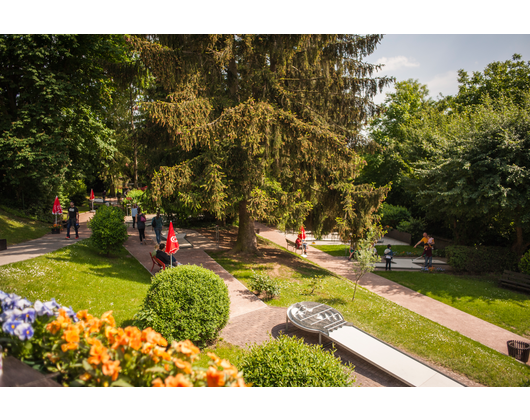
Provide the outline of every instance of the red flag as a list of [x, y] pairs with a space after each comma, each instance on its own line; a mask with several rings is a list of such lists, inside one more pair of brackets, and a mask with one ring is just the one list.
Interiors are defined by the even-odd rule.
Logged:
[[62, 214], [62, 208], [60, 204], [60, 202], [57, 196], [56, 197], [53, 206], [52, 210], [52, 214]]
[[95, 198], [94, 193], [92, 188], [91, 191], [89, 200], [94, 200]]
[[170, 222], [169, 229], [166, 246], [165, 252], [169, 254], [173, 254], [177, 252], [179, 249], [179, 244], [175, 234], [173, 226], [171, 220]]
[[299, 235], [297, 236], [301, 239], [306, 239], [306, 235], [305, 230], [303, 226], [301, 226]]

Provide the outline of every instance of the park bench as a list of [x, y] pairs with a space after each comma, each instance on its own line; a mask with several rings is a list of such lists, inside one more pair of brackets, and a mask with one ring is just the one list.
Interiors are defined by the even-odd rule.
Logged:
[[506, 269], [503, 274], [499, 280], [499, 285], [501, 286], [518, 289], [528, 292], [530, 292], [530, 276], [520, 273], [513, 272]]
[[301, 250], [299, 251], [302, 252], [302, 248], [297, 248], [295, 242], [286, 238], [286, 247], [288, 251], [290, 246], [291, 246], [296, 254], [297, 250]]
[[151, 270], [151, 273], [153, 273], [153, 268], [154, 270], [155, 265], [157, 265], [163, 270], [165, 270], [165, 264], [160, 260], [151, 254], [150, 255], [151, 259], [153, 263]]

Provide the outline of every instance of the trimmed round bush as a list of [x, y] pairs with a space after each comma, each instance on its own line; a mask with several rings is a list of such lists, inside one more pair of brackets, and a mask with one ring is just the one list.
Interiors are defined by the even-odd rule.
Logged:
[[100, 252], [108, 254], [112, 251], [119, 251], [128, 237], [126, 225], [124, 223], [124, 214], [121, 208], [109, 206], [101, 206], [96, 212], [94, 216], [89, 222], [89, 227], [92, 231], [90, 239], [93, 246], [97, 248]]
[[339, 387], [352, 386], [355, 380], [350, 376], [353, 372], [353, 367], [342, 365], [339, 359], [335, 358], [332, 352], [322, 350], [321, 346], [304, 344], [303, 339], [282, 335], [277, 340], [272, 339], [260, 345], [252, 346], [248, 354], [244, 356], [243, 361], [239, 367], [242, 372], [246, 382], [259, 387]]
[[199, 346], [204, 346], [217, 338], [219, 333], [226, 325], [229, 318], [230, 302], [227, 287], [222, 279], [212, 271], [195, 265], [183, 265], [158, 272], [154, 278], [144, 301], [142, 309], [135, 317], [135, 324], [143, 329], [150, 327], [161, 334], [169, 342], [189, 339]]

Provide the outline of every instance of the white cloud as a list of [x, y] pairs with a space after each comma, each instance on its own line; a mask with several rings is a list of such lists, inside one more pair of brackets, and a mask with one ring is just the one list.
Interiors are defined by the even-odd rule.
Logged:
[[419, 63], [412, 60], [404, 56], [398, 56], [394, 57], [382, 57], [377, 60], [375, 64], [384, 64], [382, 71], [388, 72], [392, 71], [396, 71], [398, 69], [405, 67], [419, 67], [420, 65]]
[[457, 94], [458, 90], [458, 76], [457, 71], [450, 70], [442, 74], [437, 75], [432, 79], [426, 83], [428, 87], [430, 96], [433, 98], [437, 97], [439, 93], [442, 93], [444, 96]]

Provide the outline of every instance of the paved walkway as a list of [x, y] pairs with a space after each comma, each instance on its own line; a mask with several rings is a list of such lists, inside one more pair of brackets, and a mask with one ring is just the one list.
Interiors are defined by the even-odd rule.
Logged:
[[[372, 273], [368, 273], [359, 281], [359, 285], [393, 302], [437, 323], [460, 333], [465, 336], [483, 344], [504, 354], [508, 354], [507, 345], [507, 340], [516, 340], [528, 342], [528, 339], [515, 334], [433, 299]], [[308, 245], [307, 259], [337, 274], [353, 281], [354, 277], [352, 269], [352, 263], [348, 261], [346, 257], [331, 257], [327, 254]], [[285, 235], [280, 231], [262, 224], [256, 223], [256, 228], [260, 228], [260, 235], [285, 248]], [[296, 235], [286, 236], [292, 240]]]
[[[224, 279], [228, 287], [231, 302], [229, 323], [221, 333], [221, 337], [228, 342], [241, 346], [261, 343], [282, 333], [285, 328], [286, 308], [269, 307], [264, 303], [206, 254], [205, 249], [215, 250], [215, 245], [195, 231], [178, 229], [178, 233], [186, 233], [186, 238], [194, 247], [190, 249], [181, 249], [175, 256], [180, 263], [201, 265], [214, 271]], [[369, 274], [359, 283], [364, 287], [420, 314], [450, 328], [447, 324], [449, 318], [458, 317], [454, 324], [468, 322], [460, 318], [461, 314], [455, 315], [454, 311], [461, 312], [373, 274]], [[0, 265], [32, 258], [65, 246], [77, 241], [64, 239], [64, 235], [47, 234], [42, 238], [9, 247], [8, 252], [4, 251], [0, 256]], [[398, 387], [404, 385], [394, 378], [339, 347], [335, 354], [339, 358], [354, 365], [358, 385], [365, 387]], [[155, 233], [147, 227], [145, 245], [140, 244], [137, 230], [128, 227], [129, 238], [124, 245], [133, 256], [150, 272], [152, 265], [149, 253], [156, 248]], [[351, 277], [351, 266], [345, 258], [330, 258], [328, 255], [309, 246], [309, 259], [324, 267], [345, 277]], [[282, 233], [264, 225], [259, 225], [262, 236], [285, 247], [285, 241]], [[319, 341], [317, 335], [291, 329], [288, 335], [295, 335], [304, 339], [307, 343], [315, 344]], [[439, 366], [434, 367], [468, 386], [481, 386], [464, 377]], [[80, 240], [90, 236], [86, 221], [93, 213], [83, 213], [81, 217]], [[482, 334], [482, 330], [473, 322], [467, 335]], [[434, 305], [428, 316], [424, 314], [426, 307]], [[154, 273], [160, 269], [155, 266]], [[453, 329], [459, 331], [457, 324]], [[505, 347], [506, 339], [502, 338]], [[503, 348], [498, 350], [506, 353]], [[430, 364], [427, 360], [422, 362]], [[487, 326], [492, 326], [480, 321]]]

